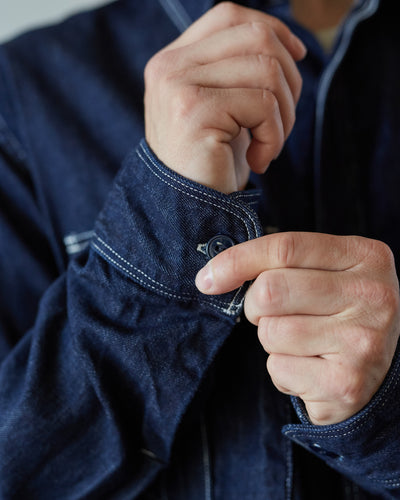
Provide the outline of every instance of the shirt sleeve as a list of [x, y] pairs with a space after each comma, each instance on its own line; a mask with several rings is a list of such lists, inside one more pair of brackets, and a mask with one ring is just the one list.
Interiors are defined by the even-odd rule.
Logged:
[[383, 384], [368, 405], [353, 417], [345, 421], [334, 425], [320, 426], [312, 425], [308, 418], [304, 403], [298, 398], [292, 398], [293, 403], [301, 424], [286, 426], [283, 430], [285, 435], [317, 456], [339, 472], [352, 480], [366, 491], [385, 499], [400, 499], [400, 450], [399, 446], [400, 424], [400, 348], [398, 347], [390, 370]]
[[116, 490], [129, 492], [129, 498], [136, 498], [168, 463], [175, 434], [215, 355], [231, 331], [241, 310], [245, 288], [219, 297], [203, 297], [194, 286], [195, 274], [213, 254], [226, 246], [260, 236], [261, 230], [255, 213], [251, 208], [255, 193], [225, 195], [203, 187], [178, 175], [159, 162], [144, 141], [128, 156], [121, 168], [97, 221], [91, 245], [60, 271], [48, 239], [47, 217], [42, 213], [22, 150], [12, 145], [12, 135], [3, 124], [0, 146], [0, 263], [1, 269], [0, 300], [0, 498], [108, 498]]

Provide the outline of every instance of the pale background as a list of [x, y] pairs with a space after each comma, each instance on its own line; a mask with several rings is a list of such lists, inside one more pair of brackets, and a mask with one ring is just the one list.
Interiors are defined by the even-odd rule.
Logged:
[[0, 0], [0, 43], [22, 32], [32, 28], [59, 21], [71, 14], [109, 3], [111, 3], [111, 0]]

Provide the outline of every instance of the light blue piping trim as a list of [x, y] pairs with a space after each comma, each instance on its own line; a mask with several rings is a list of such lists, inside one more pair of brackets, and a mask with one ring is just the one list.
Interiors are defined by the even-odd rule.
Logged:
[[321, 169], [321, 155], [323, 128], [323, 124], [325, 116], [325, 108], [326, 100], [333, 77], [347, 50], [351, 40], [354, 30], [361, 21], [373, 15], [376, 11], [379, 5], [379, 0], [367, 0], [364, 5], [349, 18], [344, 25], [342, 37], [338, 47], [332, 59], [323, 73], [320, 82], [316, 102], [316, 113], [314, 157], [315, 179], [316, 220], [316, 230], [322, 230], [319, 226], [320, 201], [319, 196]]
[[177, 28], [181, 33], [187, 29], [192, 23], [192, 21], [189, 15], [179, 0], [159, 0], [159, 2]]

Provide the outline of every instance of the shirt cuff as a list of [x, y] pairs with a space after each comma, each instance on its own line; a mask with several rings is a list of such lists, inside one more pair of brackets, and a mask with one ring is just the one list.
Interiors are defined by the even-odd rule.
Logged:
[[391, 368], [383, 384], [367, 406], [354, 416], [347, 420], [334, 425], [320, 426], [313, 425], [309, 420], [304, 404], [300, 399], [292, 397], [293, 405], [302, 424], [284, 426], [283, 431], [285, 435], [318, 456], [335, 469], [353, 480], [370, 491], [381, 491], [385, 489], [391, 490], [400, 488], [400, 474], [399, 470], [400, 456], [400, 451], [397, 438], [400, 434], [400, 346], [398, 346]]
[[160, 162], [144, 140], [127, 158], [118, 176], [106, 204], [97, 221], [92, 247], [107, 261], [137, 283], [147, 289], [177, 301], [195, 302], [229, 316], [237, 316], [241, 311], [246, 287], [218, 296], [205, 296], [198, 291], [194, 283], [196, 274], [212, 256], [229, 246], [262, 236], [262, 230], [257, 214], [254, 209], [260, 194], [253, 190], [234, 193], [227, 195], [203, 186], [176, 173]]

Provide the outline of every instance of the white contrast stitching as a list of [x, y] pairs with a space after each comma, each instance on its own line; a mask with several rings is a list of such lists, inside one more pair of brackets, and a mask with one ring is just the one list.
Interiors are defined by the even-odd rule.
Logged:
[[[393, 380], [397, 375], [399, 370], [400, 363], [397, 363], [393, 370], [393, 372], [388, 380], [384, 389], [377, 399], [372, 403], [370, 408], [361, 416], [356, 420], [350, 423], [343, 427], [343, 429], [349, 429], [345, 434], [341, 433], [336, 430], [331, 430], [327, 431], [307, 429], [306, 431], [289, 431], [288, 434], [305, 435], [310, 435], [323, 437], [340, 438], [344, 437], [348, 435], [353, 432], [354, 428], [359, 429], [365, 425], [367, 425], [365, 421], [371, 412], [379, 404], [386, 394], [390, 388], [392, 384]], [[394, 386], [395, 388], [399, 380], [396, 380]], [[381, 406], [381, 407], [382, 408], [385, 404], [385, 400]], [[363, 421], [365, 422], [360, 423], [360, 420]]]
[[[219, 203], [215, 203], [216, 199], [213, 195], [186, 184], [162, 169], [151, 157], [142, 142], [140, 146], [145, 156], [144, 158], [137, 147], [136, 154], [156, 177], [169, 186], [187, 196], [225, 211], [238, 218], [243, 224], [246, 230], [248, 239], [251, 239], [250, 226], [240, 213], [236, 213], [233, 209], [237, 209], [243, 212], [250, 220], [256, 237], [260, 236], [256, 221], [252, 218], [252, 213], [244, 208], [232, 206], [229, 200], [227, 200], [228, 208]], [[173, 291], [163, 284], [158, 282], [139, 269], [134, 266], [113, 249], [96, 234], [97, 241], [122, 262], [137, 273], [138, 273], [148, 281], [157, 285], [157, 287], [151, 284], [146, 285], [144, 280], [119, 263], [93, 242], [92, 244], [93, 248], [115, 265], [144, 286], [148, 286], [152, 289], [164, 295], [184, 300], [194, 300], [199, 302], [208, 304], [229, 315], [234, 315], [240, 310], [244, 299], [241, 300], [239, 304], [235, 305], [235, 301], [243, 289], [243, 285], [238, 289], [232, 300], [229, 304], [225, 302], [217, 301], [211, 299], [201, 300], [197, 297], [184, 293], [180, 295], [175, 294]], [[189, 193], [188, 189], [205, 197], [211, 198], [213, 202]], [[179, 184], [185, 187], [185, 191], [181, 189], [173, 184]], [[254, 193], [248, 193], [247, 197], [256, 196]], [[168, 182], [164, 177], [169, 178], [173, 183]], [[163, 288], [167, 291], [159, 290], [158, 286]], [[150, 161], [151, 165], [146, 160], [146, 158]], [[158, 174], [154, 169], [154, 168], [160, 173]], [[242, 197], [246, 197], [244, 193]]]
[[[384, 389], [377, 399], [371, 404], [371, 406], [365, 414], [361, 416], [355, 421], [348, 424], [345, 428], [350, 429], [344, 433], [338, 433], [338, 431], [314, 431], [310, 429], [303, 431], [288, 431], [285, 435], [295, 435], [299, 437], [309, 435], [315, 437], [344, 438], [353, 432], [355, 427], [358, 430], [365, 426], [367, 418], [374, 408], [379, 405], [384, 398], [389, 389], [393, 390], [398, 383], [398, 374], [400, 366], [400, 362], [398, 360], [393, 368], [393, 372], [387, 381]], [[391, 479], [381, 479], [374, 477], [370, 477], [371, 480], [378, 483], [385, 484], [391, 487], [396, 487], [400, 486], [400, 481], [399, 477]], [[381, 408], [385, 406], [386, 401], [383, 401]]]
[[147, 286], [154, 290], [157, 290], [158, 292], [170, 297], [177, 298], [183, 300], [188, 300], [190, 297], [185, 297], [174, 294], [160, 290], [155, 286], [149, 284], [127, 269], [110, 256], [105, 252], [97, 245], [93, 241], [92, 245], [97, 252], [99, 253], [114, 265], [126, 273], [137, 281], [144, 286]]
[[232, 310], [236, 308], [236, 309], [240, 308], [243, 303], [244, 299], [244, 297], [241, 301], [237, 306], [234, 303], [237, 297], [242, 290], [243, 286], [243, 284], [237, 291], [232, 300], [227, 310], [228, 312], [228, 313]]
[[[101, 238], [96, 234], [96, 239], [103, 245], [120, 260], [134, 270], [142, 275], [147, 279], [155, 284], [160, 286], [164, 288], [169, 292], [175, 296], [175, 292], [170, 288], [163, 284], [155, 280], [141, 270], [137, 268], [119, 254], [111, 247]], [[226, 306], [228, 311], [232, 308], [232, 301], [231, 303], [220, 301], [212, 300], [208, 299], [208, 302], [222, 305]], [[186, 297], [186, 299], [196, 299], [196, 296], [187, 293], [183, 293], [181, 297], [182, 298]], [[241, 287], [234, 296], [234, 300], [240, 291], [242, 287]]]
[[[119, 254], [103, 240], [96, 234], [96, 239], [103, 245], [113, 254], [117, 257], [124, 263], [149, 280], [155, 284], [167, 289], [171, 291], [168, 287], [157, 281], [153, 279], [145, 273], [139, 269], [134, 266]], [[192, 296], [184, 293], [183, 295], [187, 295], [187, 297], [188, 297]]]
[[[94, 242], [92, 242], [92, 247], [107, 260], [118, 268], [122, 270], [136, 281], [145, 287], [148, 287], [163, 295], [173, 298], [185, 301], [191, 300], [203, 303], [208, 303], [213, 307], [223, 312], [228, 315], [234, 315], [240, 308], [242, 302], [236, 307], [229, 304], [228, 309], [216, 304], [223, 304], [228, 305], [227, 303], [214, 301], [209, 299], [201, 301], [198, 297], [185, 294], [186, 296], [176, 294], [171, 291], [164, 291], [142, 279], [119, 263], [104, 251]], [[156, 284], [168, 289], [168, 288], [149, 277], [140, 270], [131, 265], [131, 264], [121, 257], [109, 247], [115, 255], [125, 262], [136, 271], [137, 271]], [[101, 242], [103, 241], [97, 236], [98, 241]]]
[[[251, 237], [247, 223], [242, 216], [235, 212], [220, 204], [214, 203], [190, 194], [187, 191], [180, 189], [176, 186], [170, 183], [164, 179], [154, 171], [146, 160], [140, 153], [136, 148], [136, 152], [139, 157], [153, 173], [160, 180], [176, 190], [199, 201], [210, 204], [231, 214], [240, 219], [245, 226], [249, 240]], [[184, 184], [181, 180], [175, 178], [167, 172], [163, 171], [159, 165], [151, 158], [142, 143], [140, 146], [145, 155], [154, 167], [164, 176], [170, 179], [175, 183], [181, 184], [185, 189], [189, 189], [204, 196], [211, 198], [216, 201], [215, 197], [209, 193], [200, 191], [200, 190], [189, 185]], [[243, 211], [250, 220], [253, 226], [256, 236], [260, 236], [257, 225], [250, 212], [241, 207], [232, 207]], [[225, 202], [230, 205], [230, 199]]]
[[[189, 189], [203, 196], [205, 196], [217, 201], [216, 197], [206, 192], [201, 191], [197, 188], [186, 184], [179, 179], [175, 178], [170, 174], [162, 169], [150, 156], [143, 143], [141, 143], [140, 146], [145, 155], [154, 167], [163, 175], [168, 178], [173, 182], [182, 185], [185, 189]], [[156, 174], [146, 160], [146, 159], [141, 156], [137, 148], [136, 150], [137, 154], [153, 173], [155, 175], [162, 181], [171, 187], [186, 195], [190, 196], [200, 201], [204, 202], [228, 212], [237, 217], [242, 221], [246, 228], [249, 239], [250, 237], [247, 223], [240, 215], [220, 204], [212, 203], [196, 196], [191, 195], [185, 191], [180, 189], [169, 183], [164, 179]], [[248, 213], [241, 207], [231, 207], [233, 208], [237, 208], [244, 211], [245, 213], [250, 219], [254, 227], [256, 234], [257, 232], [257, 226], [250, 213]], [[229, 198], [225, 203], [230, 204]]]
[[[138, 155], [142, 160], [148, 167], [156, 177], [169, 186], [178, 191], [190, 197], [202, 202], [206, 203], [219, 209], [221, 209], [231, 214], [240, 219], [243, 223], [246, 229], [247, 235], [249, 239], [251, 238], [249, 230], [248, 225], [244, 219], [239, 215], [228, 209], [220, 205], [201, 198], [192, 194], [188, 193], [185, 191], [170, 183], [157, 174], [140, 154], [138, 150]], [[174, 179], [169, 175], [163, 172], [161, 173], [171, 178], [174, 181], [184, 185], [183, 183]], [[160, 171], [162, 170], [150, 159], [151, 163]], [[190, 189], [195, 190], [189, 186], [188, 186], [184, 186]]]

